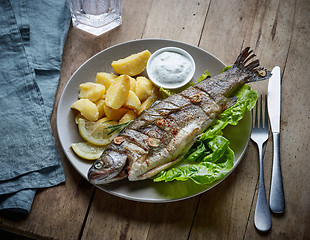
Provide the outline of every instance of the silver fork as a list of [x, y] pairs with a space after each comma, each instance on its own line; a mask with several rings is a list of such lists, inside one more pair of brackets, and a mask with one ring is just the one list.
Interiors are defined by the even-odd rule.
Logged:
[[[260, 106], [256, 105], [255, 114], [254, 125], [252, 129], [251, 138], [257, 145], [259, 154], [259, 182], [258, 193], [255, 211], [254, 218], [254, 223], [256, 228], [261, 231], [268, 231], [271, 227], [271, 216], [267, 200], [265, 189], [264, 179], [263, 160], [263, 144], [267, 141], [269, 134], [269, 127], [267, 109], [267, 99], [266, 95], [264, 103], [265, 107], [263, 109], [263, 98], [264, 97], [260, 96]], [[260, 114], [258, 114], [258, 109], [260, 109]]]

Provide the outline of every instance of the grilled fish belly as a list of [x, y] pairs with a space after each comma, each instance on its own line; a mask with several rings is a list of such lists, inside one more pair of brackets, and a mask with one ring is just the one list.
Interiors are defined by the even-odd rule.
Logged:
[[108, 183], [127, 177], [131, 181], [146, 179], [154, 175], [178, 162], [194, 143], [197, 137], [209, 127], [220, 113], [231, 104], [232, 98], [230, 96], [238, 87], [249, 81], [263, 80], [269, 77], [270, 73], [266, 71], [266, 76], [261, 76], [255, 71], [259, 64], [257, 60], [244, 67], [245, 62], [252, 57], [250, 49], [245, 49], [240, 55], [233, 66], [229, 70], [214, 77], [203, 81], [189, 88], [178, 94], [175, 94], [145, 111], [120, 133], [106, 149], [103, 154], [93, 165], [90, 169], [88, 176], [90, 181], [95, 184]]

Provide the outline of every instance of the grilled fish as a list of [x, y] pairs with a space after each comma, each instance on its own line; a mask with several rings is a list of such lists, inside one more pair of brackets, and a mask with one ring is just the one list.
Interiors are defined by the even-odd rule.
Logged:
[[88, 175], [89, 181], [94, 184], [101, 184], [113, 182], [127, 177], [131, 181], [143, 180], [151, 177], [168, 168], [182, 159], [185, 153], [191, 148], [198, 136], [208, 128], [222, 111], [230, 106], [234, 99], [231, 95], [234, 91], [247, 82], [260, 81], [270, 77], [271, 73], [262, 68], [259, 68], [259, 60], [250, 61], [255, 56], [250, 48], [245, 48], [240, 54], [231, 68], [225, 72], [202, 81], [177, 94], [172, 95], [146, 110], [141, 114], [122, 131], [107, 147], [100, 158], [93, 164], [89, 170]]

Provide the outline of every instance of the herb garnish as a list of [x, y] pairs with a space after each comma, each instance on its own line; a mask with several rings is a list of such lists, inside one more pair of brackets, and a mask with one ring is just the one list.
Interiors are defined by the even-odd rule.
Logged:
[[[107, 134], [109, 135], [115, 132], [119, 132], [121, 131], [129, 125], [132, 121], [129, 121], [121, 124], [110, 126], [105, 127], [104, 129], [108, 129], [111, 131]], [[104, 121], [102, 124], [112, 121], [113, 120], [107, 120], [109, 121]]]

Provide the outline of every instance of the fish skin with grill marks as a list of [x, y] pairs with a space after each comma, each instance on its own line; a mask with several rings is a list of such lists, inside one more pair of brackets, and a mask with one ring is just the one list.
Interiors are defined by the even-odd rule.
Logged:
[[130, 181], [134, 181], [147, 179], [170, 167], [181, 160], [194, 143], [199, 135], [205, 131], [214, 121], [221, 112], [233, 104], [235, 99], [231, 96], [233, 92], [247, 82], [253, 82], [268, 79], [272, 74], [259, 66], [259, 60], [254, 60], [247, 64], [255, 55], [249, 48], [245, 48], [240, 54], [232, 67], [228, 70], [213, 77], [208, 78], [181, 92], [163, 100], [143, 112], [120, 133], [107, 147], [100, 158], [96, 160], [89, 170], [88, 175], [89, 181], [94, 184], [103, 184], [117, 181], [126, 177]]

